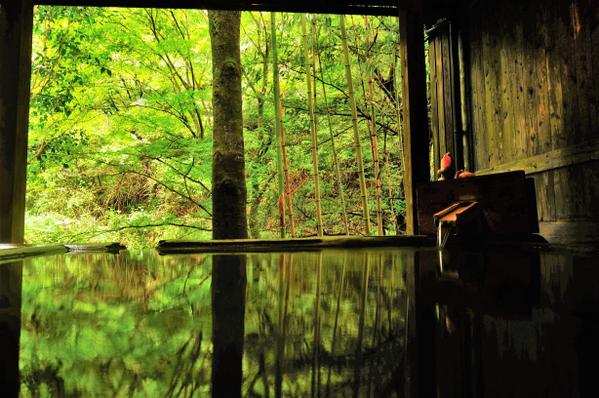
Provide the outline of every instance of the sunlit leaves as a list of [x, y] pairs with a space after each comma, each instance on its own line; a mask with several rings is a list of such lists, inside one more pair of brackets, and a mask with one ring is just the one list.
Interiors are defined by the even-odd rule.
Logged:
[[[211, 134], [212, 124], [212, 85], [210, 47], [206, 12], [195, 10], [167, 10], [66, 7], [36, 7], [34, 31], [28, 170], [27, 239], [38, 243], [81, 239], [120, 240], [127, 244], [149, 246], [164, 238], [209, 238], [210, 232], [173, 225], [210, 227]], [[254, 235], [272, 236], [277, 232], [274, 119], [269, 13], [243, 13], [241, 33], [245, 143], [249, 222]], [[338, 19], [323, 15], [308, 17], [316, 23], [318, 36], [314, 43], [322, 60], [322, 75], [327, 89], [328, 109], [323, 104], [320, 80], [317, 84], [316, 111], [318, 120], [319, 160], [323, 190], [325, 233], [341, 233], [339, 200], [333, 169], [332, 151], [325, 116], [330, 113], [350, 212], [356, 214], [359, 204], [350, 126], [351, 122], [340, 56]], [[315, 234], [315, 211], [310, 177], [309, 126], [298, 14], [280, 14], [277, 19], [283, 122], [286, 133], [289, 168], [299, 231], [304, 235]], [[396, 63], [397, 19], [372, 17], [368, 29], [360, 16], [348, 20], [353, 73], [361, 85], [370, 73], [376, 76], [374, 102], [378, 124], [377, 132], [382, 152], [384, 139], [390, 156], [391, 198], [383, 205], [401, 214], [399, 129], [393, 94], [384, 90], [392, 86]], [[360, 84], [357, 89], [361, 137], [367, 143], [369, 108]], [[371, 155], [365, 150], [367, 179], [374, 179]], [[360, 215], [351, 218], [352, 232], [359, 233]], [[139, 228], [142, 223], [162, 226]]]

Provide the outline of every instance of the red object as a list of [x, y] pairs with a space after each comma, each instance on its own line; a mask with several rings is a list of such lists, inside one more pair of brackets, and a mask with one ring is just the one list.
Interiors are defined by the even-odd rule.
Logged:
[[451, 153], [446, 153], [442, 158], [441, 160], [440, 171], [443, 171], [451, 167], [453, 160], [450, 154]]
[[439, 180], [445, 180], [452, 179], [454, 175], [454, 171], [455, 169], [453, 165], [453, 158], [449, 152], [442, 157], [440, 166], [441, 166], [437, 173]]
[[466, 178], [475, 177], [476, 175], [476, 174], [462, 169], [462, 170], [457, 171], [454, 177], [456, 179], [462, 178]]

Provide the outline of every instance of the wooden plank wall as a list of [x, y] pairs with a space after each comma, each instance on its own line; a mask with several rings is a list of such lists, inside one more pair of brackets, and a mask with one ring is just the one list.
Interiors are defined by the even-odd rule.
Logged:
[[[591, 241], [599, 239], [599, 145], [599, 0], [510, 0], [502, 1], [480, 0], [466, 8], [458, 9], [454, 21], [463, 34], [466, 57], [466, 74], [469, 82], [470, 124], [472, 129], [475, 169], [482, 173], [523, 169], [535, 178], [541, 233], [552, 240], [570, 239]], [[433, 66], [431, 57], [431, 71], [439, 66]]]
[[429, 92], [431, 107], [430, 121], [431, 125], [431, 134], [433, 145], [433, 155], [435, 170], [439, 168], [440, 160], [444, 153], [451, 152], [455, 158], [459, 148], [456, 144], [459, 127], [459, 120], [458, 116], [459, 106], [455, 100], [457, 83], [455, 65], [455, 54], [456, 50], [451, 32], [450, 21], [446, 20], [435, 25], [432, 29], [428, 31], [430, 74], [430, 81]]

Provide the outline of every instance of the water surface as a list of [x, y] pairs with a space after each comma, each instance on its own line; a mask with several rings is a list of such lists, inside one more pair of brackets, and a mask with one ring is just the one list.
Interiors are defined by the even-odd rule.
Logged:
[[582, 397], [594, 392], [594, 362], [599, 356], [599, 262], [597, 258], [550, 252], [502, 250], [486, 253], [430, 250], [389, 249], [211, 256], [207, 255], [158, 256], [150, 252], [111, 254], [76, 254], [34, 258], [0, 265], [0, 381], [8, 394], [24, 396], [147, 397], [231, 396], [260, 397], [440, 396], [445, 397]]

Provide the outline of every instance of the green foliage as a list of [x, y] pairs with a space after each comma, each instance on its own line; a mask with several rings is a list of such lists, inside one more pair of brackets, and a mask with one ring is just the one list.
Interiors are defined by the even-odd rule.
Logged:
[[[198, 255], [164, 256], [142, 251], [137, 253], [105, 254], [81, 254], [28, 259], [22, 265], [22, 291], [19, 365], [22, 397], [38, 396], [132, 397], [209, 396], [212, 350], [211, 257]], [[405, 267], [396, 251], [326, 251], [321, 253], [251, 255], [248, 259], [244, 326], [244, 343], [242, 396], [273, 396], [277, 378], [277, 363], [282, 363], [281, 396], [310, 396], [312, 375], [319, 374], [320, 396], [328, 389], [331, 396], [351, 396], [354, 386], [360, 385], [362, 395], [384, 396], [400, 382], [396, 375], [403, 366], [407, 296], [404, 278]], [[320, 340], [314, 341], [315, 327], [319, 330]], [[277, 345], [284, 346], [284, 350], [277, 351]]]
[[[31, 242], [118, 240], [130, 246], [153, 246], [158, 240], [176, 238], [203, 239], [210, 238], [211, 200], [210, 196], [212, 103], [210, 46], [206, 11], [62, 7], [37, 7], [35, 16], [29, 145], [26, 239]], [[250, 231], [253, 236], [278, 236], [278, 226], [273, 97], [269, 13], [242, 13], [242, 42], [244, 126]], [[377, 116], [380, 151], [389, 153], [392, 180], [385, 182], [385, 209], [394, 208], [400, 222], [403, 218], [399, 129], [396, 107], [397, 24], [394, 18], [371, 18], [369, 35], [361, 18], [348, 19], [355, 78], [361, 134], [365, 146], [368, 142], [369, 108], [363, 87], [369, 73], [375, 77], [375, 95], [372, 100]], [[329, 16], [311, 17], [318, 28], [317, 42], [312, 43], [321, 55], [329, 105], [326, 110], [318, 82], [316, 104], [325, 234], [341, 234], [340, 211], [330, 141], [324, 115], [331, 114], [348, 206], [352, 233], [361, 233], [360, 200], [350, 127], [351, 122], [340, 57], [338, 20]], [[277, 20], [283, 118], [298, 231], [303, 236], [316, 234], [315, 209], [311, 173], [309, 124], [298, 15], [281, 14]], [[364, 149], [369, 190], [374, 191], [372, 155]], [[386, 229], [390, 230], [390, 212], [386, 212]]]

